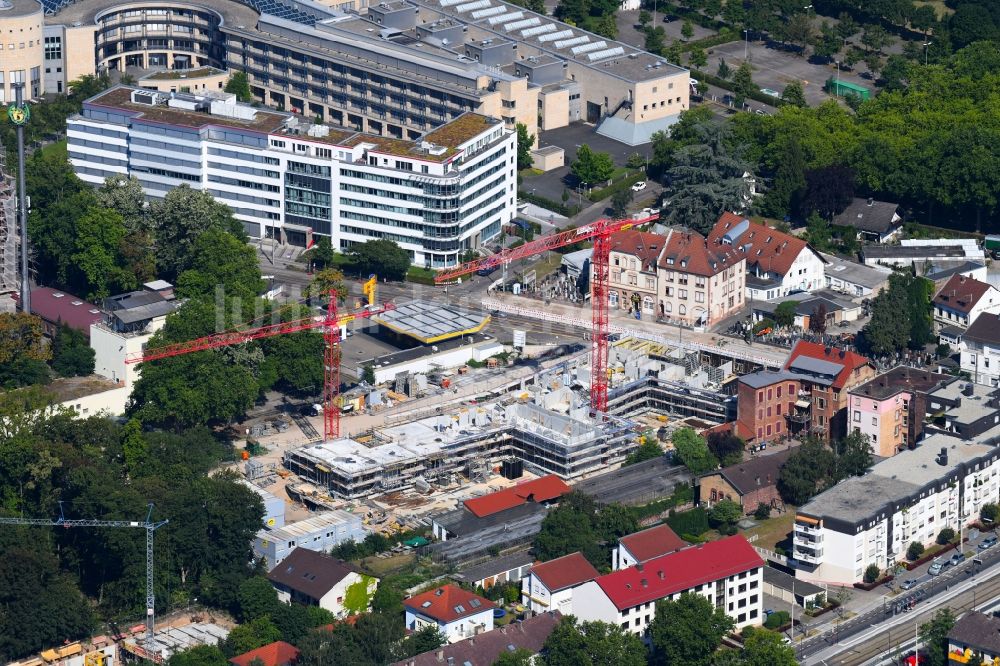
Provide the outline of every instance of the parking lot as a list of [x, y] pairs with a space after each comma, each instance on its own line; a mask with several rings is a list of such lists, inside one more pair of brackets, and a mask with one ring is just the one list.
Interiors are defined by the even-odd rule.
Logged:
[[[708, 49], [707, 72], [714, 75], [717, 71], [720, 60], [724, 58], [733, 72], [742, 64], [746, 52], [753, 71], [753, 79], [758, 87], [771, 89], [779, 93], [794, 79], [802, 82], [807, 104], [814, 106], [832, 98], [822, 88], [829, 77], [838, 75], [836, 65], [832, 64], [827, 65], [815, 64], [798, 54], [770, 47], [762, 43], [734, 41]], [[873, 89], [873, 83], [859, 75], [866, 71], [864, 64], [858, 63], [853, 71], [840, 70], [840, 79]]]

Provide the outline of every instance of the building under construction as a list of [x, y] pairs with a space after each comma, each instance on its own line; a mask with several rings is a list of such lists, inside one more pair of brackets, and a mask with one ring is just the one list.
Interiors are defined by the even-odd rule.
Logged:
[[431, 484], [448, 485], [461, 477], [481, 481], [506, 459], [517, 458], [536, 474], [555, 474], [566, 480], [576, 480], [618, 467], [638, 445], [640, 427], [630, 419], [649, 410], [678, 417], [695, 417], [709, 425], [732, 419], [736, 399], [723, 393], [726, 368], [703, 368], [679, 351], [623, 340], [612, 347], [610, 415], [595, 414], [589, 407], [585, 387], [589, 385], [588, 368], [567, 363], [535, 376], [532, 384], [492, 402], [373, 431], [364, 437], [328, 441], [285, 452], [285, 467], [340, 499], [358, 499], [388, 491], [413, 487], [426, 491]]

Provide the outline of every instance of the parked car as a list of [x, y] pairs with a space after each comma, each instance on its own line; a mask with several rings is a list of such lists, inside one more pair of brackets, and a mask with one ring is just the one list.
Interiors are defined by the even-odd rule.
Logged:
[[928, 572], [931, 575], [938, 575], [950, 564], [946, 561], [939, 561], [935, 560], [929, 567]]
[[978, 546], [979, 550], [985, 550], [997, 544], [998, 540], [998, 537], [994, 535], [991, 535], [982, 540]]
[[640, 181], [633, 184], [631, 188], [633, 191], [638, 192], [644, 190], [647, 186], [647, 181]]
[[956, 566], [962, 563], [965, 559], [964, 553], [956, 553], [952, 555], [949, 561], [949, 565]]
[[914, 587], [918, 582], [912, 579], [908, 579], [903, 581], [900, 585], [901, 590], [908, 590]]

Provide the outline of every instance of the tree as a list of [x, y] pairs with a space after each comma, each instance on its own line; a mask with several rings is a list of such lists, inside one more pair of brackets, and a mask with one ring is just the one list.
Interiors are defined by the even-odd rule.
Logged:
[[681, 30], [681, 34], [685, 41], [690, 40], [694, 33], [693, 26], [689, 19], [685, 19], [682, 25]]
[[813, 212], [808, 216], [805, 238], [810, 245], [816, 250], [820, 252], [828, 252], [832, 251], [832, 234], [831, 227], [828, 221], [815, 212]]
[[121, 448], [124, 470], [127, 475], [138, 476], [142, 466], [147, 460], [150, 453], [148, 443], [143, 434], [142, 425], [138, 419], [132, 418], [125, 423], [123, 428]]
[[578, 624], [574, 616], [564, 616], [546, 640], [542, 652], [540, 663], [546, 666], [600, 666], [606, 664], [614, 664], [618, 666], [644, 666], [646, 662], [646, 650], [641, 640], [634, 634], [625, 632], [619, 626], [601, 622], [585, 622]]
[[825, 487], [835, 482], [837, 478], [835, 457], [832, 451], [815, 438], [807, 438], [789, 457], [780, 470], [777, 487], [784, 501], [797, 506], [801, 506]]
[[594, 25], [592, 29], [595, 33], [610, 39], [616, 39], [618, 32], [617, 25], [614, 14], [607, 14], [596, 21], [590, 22]]
[[751, 65], [747, 62], [743, 62], [733, 76], [733, 90], [735, 94], [735, 101], [738, 106], [742, 107], [747, 96], [751, 94], [759, 91], [759, 87], [753, 82]]
[[938, 534], [936, 540], [938, 544], [942, 545], [946, 545], [954, 540], [956, 535], [955, 530], [949, 527], [941, 529]]
[[838, 35], [845, 43], [859, 31], [859, 26], [850, 14], [846, 12], [841, 12], [838, 17], [838, 21], [835, 30]]
[[372, 386], [376, 385], [376, 378], [372, 364], [368, 364], [363, 367], [361, 380]]
[[699, 475], [712, 470], [718, 466], [718, 462], [709, 450], [706, 441], [691, 428], [685, 427], [673, 432], [672, 441], [678, 460], [687, 467], [692, 474]]
[[911, 63], [904, 57], [900, 55], [894, 54], [889, 56], [882, 70], [882, 75], [881, 82], [884, 90], [891, 91], [901, 90], [906, 87], [909, 76], [909, 71], [911, 67]]
[[225, 92], [235, 94], [240, 102], [252, 102], [252, 94], [247, 74], [244, 72], [234, 71], [230, 76], [225, 85]]
[[22, 357], [38, 361], [47, 361], [50, 357], [50, 353], [43, 341], [42, 321], [36, 316], [21, 312], [15, 313], [0, 313], [0, 365], [5, 364]]
[[817, 334], [822, 335], [826, 332], [827, 324], [827, 317], [828, 313], [825, 303], [821, 303], [815, 307], [814, 307], [810, 315], [809, 326], [809, 330]]
[[225, 654], [230, 657], [242, 654], [282, 639], [282, 635], [269, 616], [262, 616], [244, 624], [239, 625], [231, 630], [227, 638], [222, 644], [222, 649]]
[[273, 615], [279, 607], [279, 602], [276, 591], [266, 577], [259, 575], [248, 578], [240, 584], [237, 596], [239, 611], [238, 618], [243, 623], [248, 623], [256, 619]]
[[597, 564], [602, 562], [602, 555], [594, 525], [594, 511], [577, 508], [570, 503], [564, 497], [559, 506], [547, 513], [534, 540], [534, 551], [539, 559], [544, 561], [579, 551], [592, 563]]
[[955, 618], [951, 609], [946, 607], [938, 610], [930, 622], [922, 624], [919, 631], [920, 637], [926, 649], [928, 666], [945, 666], [949, 663], [948, 652], [948, 634], [955, 625]]
[[805, 107], [806, 103], [804, 95], [804, 88], [799, 80], [794, 80], [786, 85], [781, 95], [781, 99], [787, 104], [799, 107]]
[[645, 50], [654, 53], [659, 53], [663, 51], [665, 43], [666, 33], [662, 26], [648, 27], [645, 30], [645, 41], [644, 46]]
[[663, 451], [659, 444], [652, 438], [643, 438], [642, 442], [637, 450], [628, 456], [622, 466], [626, 466], [652, 459], [658, 458], [663, 455]]
[[649, 11], [644, 9], [640, 11], [638, 19], [639, 24], [645, 29], [652, 20], [652, 16]]
[[985, 522], [995, 523], [1000, 515], [1000, 506], [993, 503], [984, 504], [980, 513], [980, 519]]
[[836, 215], [842, 212], [853, 200], [855, 191], [855, 172], [848, 167], [834, 164], [829, 166], [806, 170], [805, 175], [805, 190], [802, 196], [800, 215], [805, 218], [815, 211], [827, 219], [831, 219]]
[[612, 196], [611, 199], [612, 215], [617, 218], [621, 218], [625, 216], [628, 206], [633, 201], [634, 194], [630, 187], [617, 190]]
[[909, 347], [918, 349], [933, 340], [932, 326], [930, 318], [930, 304], [933, 288], [926, 279], [906, 273], [897, 272], [890, 275], [888, 287], [878, 294], [872, 303], [872, 316], [863, 330], [863, 348], [878, 356], [886, 356]]
[[533, 158], [531, 152], [535, 142], [535, 136], [529, 134], [527, 126], [522, 123], [516, 123], [517, 139], [517, 167], [518, 171], [530, 168], [533, 163]]
[[823, 21], [821, 25], [819, 33], [814, 35], [812, 41], [814, 57], [830, 61], [842, 49], [842, 41], [835, 31], [827, 21]]
[[178, 277], [178, 295], [187, 298], [213, 298], [220, 287], [226, 297], [237, 298], [249, 304], [262, 293], [264, 286], [254, 248], [226, 231], [219, 229], [209, 229], [198, 236], [191, 247], [191, 253], [186, 263], [190, 266]]
[[732, 525], [739, 521], [744, 515], [741, 504], [726, 498], [715, 503], [709, 511], [709, 518], [716, 526], [723, 525]]
[[531, 650], [524, 648], [518, 648], [513, 651], [505, 651], [501, 653], [493, 663], [493, 666], [533, 666], [534, 662], [534, 655]]
[[770, 516], [771, 510], [771, 506], [762, 502], [757, 504], [758, 505], [754, 512], [754, 519], [762, 521], [768, 519]]
[[215, 645], [200, 645], [175, 653], [167, 660], [167, 666], [228, 666], [229, 662], [220, 648]]
[[689, 63], [694, 67], [699, 69], [704, 68], [707, 64], [707, 56], [704, 49], [695, 46], [689, 53]]
[[784, 37], [788, 42], [801, 48], [802, 50], [802, 55], [805, 55], [806, 47], [811, 41], [813, 31], [810, 16], [806, 13], [794, 13], [788, 20], [784, 26]]
[[797, 666], [798, 662], [795, 654], [795, 648], [791, 645], [785, 644], [781, 635], [775, 632], [746, 627], [743, 631], [744, 637], [744, 646], [740, 653], [740, 665], [745, 666]]
[[447, 643], [445, 636], [441, 633], [436, 625], [427, 625], [407, 636], [402, 642], [399, 650], [395, 656], [405, 659], [421, 654], [435, 650], [443, 645]]
[[727, 80], [731, 74], [731, 69], [726, 62], [724, 58], [720, 58], [717, 73], [718, 78], [723, 80]]
[[338, 301], [345, 299], [348, 292], [343, 273], [339, 270], [334, 268], [327, 268], [314, 274], [309, 286], [308, 291], [311, 302], [316, 305], [324, 305], [328, 303], [330, 292], [334, 292]]
[[743, 457], [745, 442], [732, 431], [726, 431], [724, 432], [714, 432], [709, 434], [707, 438], [707, 444], [708, 448], [714, 457], [719, 460], [723, 467], [739, 463]]
[[122, 216], [113, 211], [96, 207], [91, 209], [76, 222], [76, 252], [73, 256], [73, 261], [86, 280], [85, 297], [89, 300], [100, 300], [111, 295], [132, 289], [136, 286], [135, 276], [122, 268], [123, 263], [120, 251], [127, 236]]
[[139, 180], [134, 176], [115, 175], [106, 178], [103, 185], [95, 191], [98, 203], [103, 207], [115, 211], [121, 216], [128, 234], [144, 234], [153, 232], [147, 213], [147, 204], [142, 186]]
[[152, 203], [149, 208], [149, 216], [155, 229], [157, 262], [160, 276], [169, 281], [176, 280], [178, 275], [191, 266], [192, 250], [195, 241], [200, 234], [212, 229], [226, 231], [245, 242], [247, 237], [241, 223], [234, 218], [228, 206], [217, 201], [206, 191], [192, 189], [186, 183], [169, 191], [163, 199]]
[[788, 328], [794, 325], [798, 303], [797, 301], [782, 301], [776, 308], [774, 314], [774, 320], [777, 325], [784, 328]]
[[806, 168], [806, 163], [799, 141], [794, 137], [789, 137], [783, 158], [779, 164], [771, 187], [764, 196], [762, 208], [764, 213], [773, 217], [781, 218], [794, 216], [800, 205], [800, 201], [806, 186], [805, 172]]
[[865, 570], [863, 575], [863, 579], [864, 583], [869, 584], [875, 583], [878, 579], [881, 572], [878, 566], [874, 564], [870, 564]]
[[925, 39], [931, 28], [937, 23], [937, 18], [935, 10], [932, 5], [920, 5], [914, 9], [913, 13], [910, 18], [910, 24], [913, 29], [924, 33]]
[[920, 558], [924, 551], [924, 547], [922, 543], [918, 542], [911, 542], [909, 545], [906, 553], [907, 559], [914, 561]]
[[308, 252], [308, 259], [310, 263], [311, 269], [322, 269], [334, 266], [336, 255], [333, 249], [330, 238], [326, 236], [321, 236], [317, 242]]
[[722, 639], [734, 626], [734, 621], [728, 616], [723, 608], [717, 608], [702, 595], [684, 592], [675, 601], [657, 601], [654, 617], [649, 628], [650, 639], [654, 652], [650, 663], [656, 666], [667, 666], [673, 664], [686, 664], [690, 666], [697, 666], [710, 663], [712, 654], [721, 644]]
[[861, 39], [861, 43], [871, 52], [880, 53], [883, 49], [892, 45], [895, 41], [881, 25], [873, 24], [865, 26]]
[[62, 324], [52, 343], [53, 369], [60, 375], [65, 377], [78, 376], [86, 376], [93, 373], [95, 364], [95, 351], [91, 348], [82, 332]]
[[572, 172], [583, 184], [592, 185], [611, 179], [614, 169], [614, 163], [608, 153], [594, 152], [588, 145], [584, 144], [578, 149], [576, 159], [570, 168]]
[[351, 247], [350, 253], [362, 275], [374, 274], [381, 278], [389, 280], [404, 280], [412, 261], [409, 253], [393, 241], [384, 239], [369, 240], [362, 244], [356, 244]]
[[[665, 223], [683, 225], [705, 234], [712, 228], [723, 211], [744, 211], [752, 200], [747, 176], [751, 168], [742, 157], [742, 147], [728, 145], [731, 138], [730, 130], [719, 126], [696, 115], [697, 120], [680, 128], [687, 135], [677, 140], [683, 144], [672, 153], [672, 165], [666, 172], [667, 187], [665, 197], [668, 205], [663, 217]], [[677, 125], [672, 130], [672, 136], [677, 134]]]

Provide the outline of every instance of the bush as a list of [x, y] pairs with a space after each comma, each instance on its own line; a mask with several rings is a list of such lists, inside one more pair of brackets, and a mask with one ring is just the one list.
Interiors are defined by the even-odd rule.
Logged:
[[604, 188], [591, 190], [588, 197], [592, 202], [598, 202], [613, 195], [617, 192], [625, 190], [629, 188], [635, 183], [646, 179], [646, 175], [643, 171], [616, 182], [609, 186]]
[[955, 538], [956, 534], [954, 529], [950, 528], [943, 528], [938, 534], [936, 539], [937, 543], [941, 545], [945, 545], [951, 542]]
[[878, 579], [881, 572], [878, 566], [874, 564], [871, 564], [865, 569], [863, 579], [866, 584], [870, 584], [875, 583]]
[[909, 561], [914, 561], [920, 558], [924, 551], [924, 547], [921, 543], [917, 542], [912, 542], [909, 546], [906, 554]]
[[1000, 507], [996, 504], [986, 504], [981, 508], [980, 518], [985, 522], [996, 522], [1000, 513]]
[[759, 503], [754, 513], [754, 518], [758, 520], [764, 520], [770, 518], [771, 508], [769, 505], [763, 503]]
[[535, 204], [565, 217], [571, 217], [579, 211], [579, 206], [569, 206], [528, 192], [518, 191], [518, 198]]
[[[690, 69], [690, 73], [692, 77], [697, 78], [700, 82], [704, 82], [727, 90], [734, 91], [734, 83], [721, 79], [706, 72]], [[774, 107], [778, 107], [784, 104], [783, 100], [765, 94], [758, 91], [751, 91], [746, 94], [747, 99], [752, 99], [761, 103]]]
[[690, 510], [670, 515], [665, 522], [683, 539], [688, 540], [688, 536], [697, 538], [709, 530], [709, 525], [707, 513], [704, 509], [697, 507]]
[[765, 628], [772, 629], [776, 629], [790, 622], [791, 617], [789, 613], [785, 611], [776, 611], [768, 616], [764, 623]]

